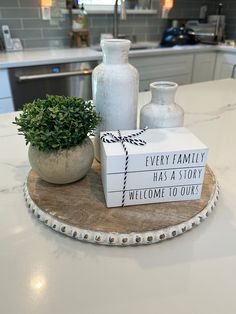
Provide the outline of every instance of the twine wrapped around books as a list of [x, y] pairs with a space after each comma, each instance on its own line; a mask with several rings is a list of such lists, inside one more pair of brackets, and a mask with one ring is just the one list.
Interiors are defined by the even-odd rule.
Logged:
[[125, 195], [127, 179], [128, 166], [129, 158], [129, 153], [126, 146], [125, 147], [125, 143], [129, 143], [133, 145], [139, 146], [143, 146], [147, 143], [143, 140], [134, 138], [140, 135], [147, 130], [147, 127], [136, 133], [134, 133], [124, 136], [122, 136], [120, 130], [118, 130], [118, 136], [117, 136], [110, 132], [105, 133], [101, 136], [101, 140], [105, 143], [116, 143], [118, 142], [122, 144], [124, 152], [125, 152], [125, 163], [124, 178], [123, 182], [122, 199], [122, 205], [120, 206], [124, 207], [125, 205]]

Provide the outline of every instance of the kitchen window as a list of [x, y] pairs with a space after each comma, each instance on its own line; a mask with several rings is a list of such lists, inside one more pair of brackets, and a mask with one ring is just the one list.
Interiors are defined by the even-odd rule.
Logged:
[[[115, 3], [115, 0], [82, 0], [78, 2], [84, 3], [86, 10], [91, 11], [89, 10], [102, 11], [112, 11]], [[118, 1], [118, 4], [120, 4], [120, 1]]]
[[115, 1], [116, 0], [83, 0], [84, 5], [85, 4], [96, 5], [114, 5]]
[[[115, 0], [79, 0], [81, 1], [77, 1], [81, 4], [83, 3], [85, 6], [86, 11], [90, 12], [91, 13], [112, 13], [114, 8]], [[120, 0], [119, 3], [120, 5]]]
[[[115, 0], [79, 0], [79, 3], [83, 3], [84, 4], [87, 11], [93, 13], [112, 13], [114, 8], [115, 2]], [[128, 11], [128, 13], [143, 13], [150, 14], [156, 13], [156, 5], [154, 0], [145, 1], [141, 0], [134, 2], [132, 7], [129, 6], [130, 4], [128, 0], [126, 0]], [[117, 5], [120, 5], [121, 0], [119, 0]], [[130, 8], [131, 10], [128, 9]]]

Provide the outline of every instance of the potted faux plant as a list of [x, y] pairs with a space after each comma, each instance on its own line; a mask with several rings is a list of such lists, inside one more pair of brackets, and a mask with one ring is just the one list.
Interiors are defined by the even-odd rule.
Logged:
[[31, 103], [24, 105], [22, 113], [16, 118], [14, 123], [19, 126], [18, 131], [20, 135], [24, 135], [27, 144], [30, 143], [28, 154], [30, 163], [33, 170], [44, 180], [51, 183], [60, 184], [64, 184], [74, 182], [84, 177], [90, 168], [94, 158], [93, 144], [88, 136], [94, 130], [101, 120], [100, 116], [96, 112], [94, 107], [91, 101], [85, 101], [81, 98], [74, 97], [54, 96], [47, 96], [46, 99], [39, 99], [35, 100]]

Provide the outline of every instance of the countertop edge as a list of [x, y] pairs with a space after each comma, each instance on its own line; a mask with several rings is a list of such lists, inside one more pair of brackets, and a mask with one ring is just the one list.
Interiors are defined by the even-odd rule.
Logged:
[[[60, 49], [52, 49], [30, 50], [20, 51], [22, 52], [2, 53], [0, 55], [0, 69], [4, 69], [16, 67], [29, 66], [39, 65], [54, 64], [73, 62], [81, 62], [98, 61], [102, 60], [102, 53], [91, 48], [62, 48]], [[211, 45], [203, 46], [205, 45], [199, 45], [197, 46], [181, 46], [170, 48], [161, 48], [139, 49], [130, 51], [129, 56], [132, 58], [148, 56], [164, 55], [187, 54], [192, 53], [215, 52], [227, 52], [236, 53], [236, 48], [232, 47], [211, 46]]]
[[75, 58], [77, 57], [72, 58], [68, 57], [69, 58], [59, 58], [44, 60], [37, 60], [21, 61], [17, 61], [4, 63], [0, 63], [0, 69], [14, 68], [18, 67], [27, 66], [34, 66], [41, 65], [56, 64], [65, 63], [82, 62], [97, 61], [102, 59], [102, 56], [98, 56], [94, 57], [83, 57]]

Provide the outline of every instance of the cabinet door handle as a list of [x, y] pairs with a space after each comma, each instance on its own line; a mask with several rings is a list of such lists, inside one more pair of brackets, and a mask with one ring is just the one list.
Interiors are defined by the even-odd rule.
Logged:
[[93, 74], [91, 69], [85, 69], [83, 70], [69, 72], [53, 73], [49, 73], [32, 75], [18, 76], [17, 79], [20, 82], [34, 80], [38, 79], [51, 78], [65, 77], [76, 76], [85, 76]]
[[231, 78], [236, 78], [235, 74], [236, 64], [234, 64], [233, 67], [232, 71]]

